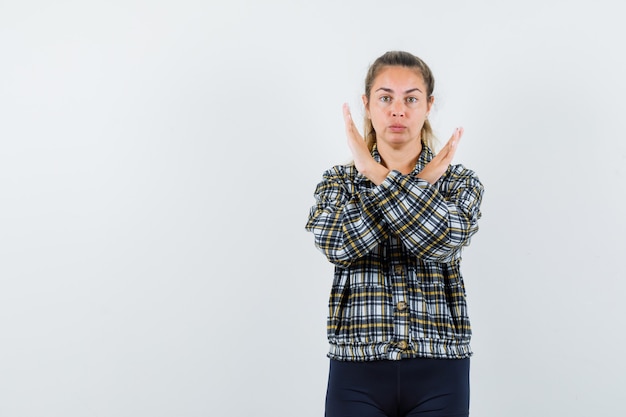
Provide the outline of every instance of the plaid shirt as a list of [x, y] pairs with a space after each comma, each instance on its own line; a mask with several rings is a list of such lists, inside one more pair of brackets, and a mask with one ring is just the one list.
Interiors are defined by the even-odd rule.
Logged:
[[[392, 170], [382, 184], [376, 186], [350, 165], [336, 166], [326, 171], [315, 192], [316, 203], [311, 209], [306, 229], [314, 234], [316, 245], [336, 267], [329, 303], [327, 329], [330, 345], [329, 358], [341, 360], [362, 361], [384, 359], [400, 359], [404, 357], [465, 358], [472, 354], [470, 346], [471, 330], [467, 310], [465, 288], [460, 270], [461, 250], [477, 231], [483, 187], [474, 172], [459, 165], [451, 165], [445, 173], [433, 186], [416, 176], [434, 156], [425, 145], [414, 170], [409, 176]], [[375, 148], [371, 154], [380, 162], [380, 157]]]

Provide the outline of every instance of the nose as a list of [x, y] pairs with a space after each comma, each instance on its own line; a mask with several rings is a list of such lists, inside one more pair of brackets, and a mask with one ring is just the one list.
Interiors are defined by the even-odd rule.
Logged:
[[404, 117], [405, 115], [404, 109], [402, 103], [398, 103], [393, 106], [391, 110], [391, 113], [393, 117]]

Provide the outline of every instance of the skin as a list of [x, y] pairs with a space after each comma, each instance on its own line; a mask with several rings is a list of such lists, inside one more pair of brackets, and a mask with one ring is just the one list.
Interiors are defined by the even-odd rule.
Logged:
[[[352, 118], [348, 105], [344, 104], [343, 111], [347, 141], [357, 170], [376, 185], [381, 184], [391, 170], [397, 170], [406, 175], [412, 172], [422, 150], [420, 134], [423, 125], [432, 107], [434, 97], [427, 97], [427, 90], [421, 74], [412, 69], [399, 66], [390, 66], [383, 69], [374, 80], [370, 97], [363, 95], [363, 101], [367, 115], [371, 120], [377, 137], [377, 148], [381, 158], [381, 163], [376, 162], [370, 153]], [[463, 128], [457, 128], [441, 151], [427, 164], [417, 177], [433, 184], [445, 173], [453, 158], [459, 141], [463, 133]]]

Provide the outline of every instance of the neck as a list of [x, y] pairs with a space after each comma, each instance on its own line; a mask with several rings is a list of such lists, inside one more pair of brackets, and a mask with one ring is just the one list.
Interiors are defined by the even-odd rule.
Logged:
[[396, 148], [383, 143], [377, 144], [377, 149], [381, 157], [382, 163], [387, 169], [400, 171], [404, 175], [411, 173], [414, 169], [422, 150], [422, 145], [420, 140], [412, 142], [402, 147]]

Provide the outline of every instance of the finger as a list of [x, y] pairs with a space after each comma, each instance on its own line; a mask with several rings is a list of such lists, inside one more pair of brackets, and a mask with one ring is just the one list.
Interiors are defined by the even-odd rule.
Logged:
[[458, 142], [458, 141], [461, 137], [464, 131], [465, 130], [461, 127], [457, 127], [454, 131], [450, 139], [452, 141], [456, 143]]
[[447, 149], [444, 158], [448, 163], [450, 163], [455, 154], [460, 140], [465, 130], [461, 127], [455, 129], [447, 145]]
[[344, 119], [345, 125], [345, 129], [346, 133], [350, 139], [355, 140], [364, 140], [360, 133], [355, 124], [350, 111], [348, 104], [344, 102], [343, 109]]
[[347, 103], [343, 103], [343, 109], [344, 123], [345, 121], [346, 128], [351, 128], [354, 123], [351, 114], [349, 106]]
[[437, 154], [433, 160], [437, 160], [446, 165], [448, 165], [452, 159], [456, 150], [456, 147], [460, 138], [459, 134], [462, 134], [458, 128], [456, 128], [451, 136], [444, 146]]
[[353, 135], [354, 125], [351, 114], [349, 106], [346, 102], [343, 105], [343, 109], [344, 125], [346, 133], [349, 137]]
[[457, 138], [458, 129], [455, 129], [453, 133], [446, 143], [440, 150], [437, 154], [435, 158], [442, 160], [446, 159], [448, 156], [451, 150], [455, 145], [455, 140], [456, 142]]
[[453, 136], [454, 136], [454, 148], [455, 146], [455, 149], [464, 133], [464, 128], [462, 127], [458, 127], [455, 132]]

